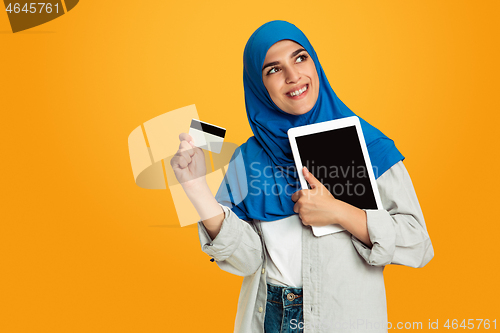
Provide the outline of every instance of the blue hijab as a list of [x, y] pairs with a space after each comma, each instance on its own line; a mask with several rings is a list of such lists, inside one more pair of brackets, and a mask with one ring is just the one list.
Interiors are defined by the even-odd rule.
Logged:
[[[295, 214], [293, 210], [294, 203], [290, 196], [301, 187], [299, 182], [287, 133], [288, 129], [299, 126], [327, 121], [356, 115], [334, 94], [313, 48], [304, 34], [292, 24], [284, 21], [271, 21], [258, 28], [249, 39], [244, 50], [244, 71], [243, 78], [247, 116], [254, 136], [236, 150], [232, 158], [222, 184], [216, 196], [218, 202], [231, 208], [239, 218], [249, 221], [253, 219], [265, 221], [275, 221]], [[262, 66], [268, 50], [274, 43], [285, 39], [295, 41], [305, 49], [314, 61], [319, 77], [319, 94], [315, 106], [308, 112], [299, 116], [286, 113], [275, 105], [263, 83], [262, 76]], [[404, 157], [395, 146], [394, 142], [377, 129], [360, 118], [361, 125], [376, 179]]]

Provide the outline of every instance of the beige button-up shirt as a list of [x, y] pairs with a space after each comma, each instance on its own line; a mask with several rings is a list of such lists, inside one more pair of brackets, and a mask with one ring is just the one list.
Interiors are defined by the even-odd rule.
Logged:
[[[387, 311], [383, 272], [384, 266], [388, 264], [397, 264], [415, 267], [422, 267], [430, 261], [434, 254], [432, 245], [427, 232], [422, 212], [411, 181], [403, 162], [399, 162], [378, 178], [377, 183], [384, 210], [366, 210], [368, 231], [373, 247], [369, 248], [346, 231], [326, 235], [319, 237], [314, 236], [310, 227], [302, 225], [302, 266], [304, 323], [293, 323], [293, 327], [304, 327], [304, 333], [346, 333], [367, 332], [374, 333], [387, 332]], [[219, 233], [213, 241], [200, 221], [198, 224], [199, 236], [203, 251], [214, 258], [219, 267], [228, 272], [244, 277], [239, 298], [234, 332], [245, 333], [263, 333], [267, 293], [266, 274], [267, 256], [266, 245], [259, 223], [247, 222], [238, 218], [229, 208], [221, 206], [226, 214]]]

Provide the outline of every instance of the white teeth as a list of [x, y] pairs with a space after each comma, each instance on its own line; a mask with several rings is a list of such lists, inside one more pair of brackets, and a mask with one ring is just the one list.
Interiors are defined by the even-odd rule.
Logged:
[[305, 87], [301, 89], [294, 92], [291, 92], [290, 94], [292, 97], [295, 96], [301, 95], [303, 92], [307, 90], [307, 86], [305, 86]]

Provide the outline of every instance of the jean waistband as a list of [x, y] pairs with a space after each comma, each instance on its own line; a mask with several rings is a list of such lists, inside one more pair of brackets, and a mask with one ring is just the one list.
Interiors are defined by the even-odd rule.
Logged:
[[267, 301], [283, 304], [283, 306], [291, 306], [302, 305], [303, 301], [303, 293], [302, 288], [289, 287], [279, 286], [267, 283]]

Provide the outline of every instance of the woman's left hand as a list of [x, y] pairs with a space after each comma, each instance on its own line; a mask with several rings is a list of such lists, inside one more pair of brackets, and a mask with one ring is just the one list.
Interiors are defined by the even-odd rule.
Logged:
[[345, 203], [334, 198], [327, 188], [304, 167], [303, 170], [304, 179], [310, 184], [311, 189], [305, 190], [300, 190], [294, 193], [291, 198], [295, 203], [294, 208], [294, 212], [298, 214], [304, 225], [321, 226], [332, 224], [339, 224], [339, 210], [342, 210]]

